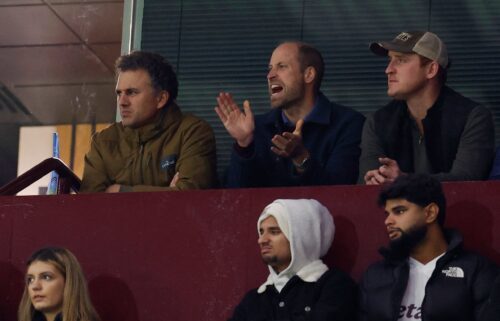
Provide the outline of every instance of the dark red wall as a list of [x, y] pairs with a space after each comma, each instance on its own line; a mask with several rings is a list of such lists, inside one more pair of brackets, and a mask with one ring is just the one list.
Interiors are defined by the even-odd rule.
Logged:
[[[193, 320], [224, 320], [245, 292], [263, 282], [267, 274], [267, 268], [261, 263], [257, 246], [256, 220], [262, 209], [276, 198], [315, 198], [328, 207], [334, 216], [337, 229], [333, 247], [326, 258], [327, 264], [339, 267], [358, 279], [367, 265], [378, 259], [377, 249], [387, 242], [383, 224], [384, 214], [375, 204], [378, 188], [362, 186], [343, 186], [337, 187], [270, 189], [217, 190], [188, 192], [171, 192], [21, 197], [0, 197], [0, 319], [15, 320], [15, 313], [22, 289], [26, 258], [37, 248], [48, 245], [56, 245], [70, 248], [79, 259], [85, 271], [93, 300], [104, 321]], [[465, 236], [467, 246], [474, 249], [500, 263], [500, 182], [480, 183], [446, 183], [445, 188], [449, 205], [447, 225], [459, 228]]]

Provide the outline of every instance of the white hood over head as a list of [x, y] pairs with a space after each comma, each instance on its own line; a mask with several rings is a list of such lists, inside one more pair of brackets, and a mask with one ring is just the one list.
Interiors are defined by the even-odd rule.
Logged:
[[327, 208], [317, 201], [313, 199], [277, 199], [265, 208], [259, 218], [257, 224], [257, 231], [259, 232], [261, 222], [270, 216], [275, 218], [280, 228], [290, 243], [291, 259], [290, 265], [284, 270], [278, 274], [269, 265], [270, 274], [267, 281], [259, 288], [258, 293], [264, 292], [267, 285], [272, 284], [280, 291], [292, 276], [297, 275], [303, 280], [307, 282], [315, 282], [329, 268], [319, 259], [327, 253], [333, 241], [335, 229], [333, 218]]

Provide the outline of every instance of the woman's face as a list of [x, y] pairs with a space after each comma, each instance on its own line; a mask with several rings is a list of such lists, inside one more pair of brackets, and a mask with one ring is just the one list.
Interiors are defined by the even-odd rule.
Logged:
[[65, 281], [64, 277], [58, 269], [52, 264], [48, 262], [38, 261], [34, 261], [28, 268], [26, 278], [27, 285], [32, 304], [35, 309], [45, 314], [57, 314], [62, 310]]

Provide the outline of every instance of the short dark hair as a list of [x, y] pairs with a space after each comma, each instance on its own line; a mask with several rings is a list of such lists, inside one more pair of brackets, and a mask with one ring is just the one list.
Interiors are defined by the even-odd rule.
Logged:
[[[449, 65], [445, 68], [438, 64], [438, 68], [437, 79], [440, 84], [440, 85], [444, 85], [446, 83], [448, 70], [450, 68], [451, 64], [451, 60], [449, 60], [448, 64]], [[421, 67], [422, 66], [424, 66], [428, 64], [434, 60], [422, 56], [417, 54], [420, 60]]]
[[446, 200], [442, 188], [441, 183], [436, 179], [427, 174], [410, 174], [406, 175], [401, 175], [391, 184], [382, 189], [378, 197], [378, 205], [383, 208], [388, 200], [397, 199], [403, 199], [423, 207], [435, 202], [439, 209], [437, 220], [440, 226], [443, 227], [445, 221], [446, 211]]
[[301, 67], [301, 71], [304, 72], [306, 68], [312, 66], [315, 70], [317, 75], [316, 76], [314, 86], [315, 93], [319, 92], [322, 80], [324, 73], [324, 61], [322, 56], [318, 49], [306, 43], [301, 42], [297, 42], [298, 48], [298, 59]]
[[147, 71], [151, 79], [153, 88], [157, 91], [166, 90], [169, 94], [169, 100], [166, 105], [175, 100], [178, 94], [178, 81], [173, 68], [167, 60], [167, 59], [160, 55], [155, 53], [143, 51], [134, 51], [129, 54], [123, 55], [118, 58], [115, 64], [115, 66], [117, 73], [125, 71], [133, 71], [141, 69]]

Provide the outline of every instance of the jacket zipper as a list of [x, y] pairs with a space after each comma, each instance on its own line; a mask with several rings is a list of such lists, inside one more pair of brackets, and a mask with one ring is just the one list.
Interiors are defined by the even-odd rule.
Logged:
[[140, 180], [141, 184], [144, 184], [144, 177], [143, 166], [144, 148], [145, 143], [142, 143], [142, 142], [138, 144], [140, 144], [139, 154], [139, 163], [140, 169], [139, 167], [140, 176]]

